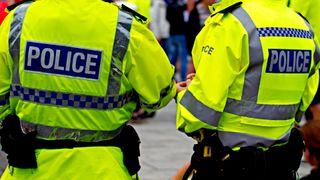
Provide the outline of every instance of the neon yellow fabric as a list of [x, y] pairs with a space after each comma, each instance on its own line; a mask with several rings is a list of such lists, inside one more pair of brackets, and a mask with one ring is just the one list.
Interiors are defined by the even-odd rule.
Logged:
[[318, 45], [320, 45], [319, 36], [320, 38], [320, 15], [319, 17], [320, 1], [318, 0], [313, 0], [309, 1], [299, 0], [290, 0], [290, 2], [289, 7], [293, 8], [296, 11], [302, 14], [308, 21], [310, 23], [317, 38]]
[[[270, 120], [251, 118], [223, 112], [228, 98], [239, 100], [242, 98], [244, 80], [246, 71], [249, 65], [249, 53], [248, 34], [238, 19], [229, 13], [218, 13], [222, 10], [238, 2], [233, 0], [224, 0], [210, 7], [211, 11], [217, 14], [208, 18], [205, 26], [196, 38], [192, 52], [194, 65], [196, 70], [196, 75], [187, 89], [195, 96], [195, 98], [207, 107], [217, 112], [222, 112], [218, 126], [214, 127], [202, 121], [188, 111], [181, 103], [184, 93], [179, 93], [177, 107], [177, 128], [188, 133], [195, 131], [201, 128], [216, 128], [220, 131], [244, 133], [254, 136], [259, 136], [272, 139], [278, 139], [288, 132], [294, 124], [294, 118], [286, 120]], [[279, 105], [298, 104], [303, 98], [303, 105], [299, 108], [305, 111], [305, 107], [310, 104], [312, 99], [315, 94], [318, 83], [318, 72], [308, 79], [308, 73], [302, 74], [278, 74], [266, 73], [266, 69], [268, 57], [268, 49], [308, 49], [312, 50], [311, 57], [315, 50], [314, 44], [312, 39], [281, 37], [260, 37], [263, 51], [264, 60], [257, 100], [257, 104]], [[252, 19], [257, 28], [268, 27], [285, 27], [301, 29], [308, 31], [308, 28], [301, 17], [290, 9], [286, 7], [286, 1], [248, 0], [242, 6]], [[314, 63], [312, 59], [312, 67]]]
[[[58, 44], [66, 44], [73, 46], [91, 48], [97, 48], [103, 50], [103, 62], [99, 81], [94, 81], [44, 74], [25, 72], [20, 71], [21, 80], [22, 86], [46, 90], [70, 93], [84, 94], [94, 96], [104, 96], [108, 85], [108, 79], [112, 48], [117, 20], [118, 8], [110, 4], [98, 1], [64, 1], [52, 2], [44, 0], [32, 4], [29, 8], [24, 21], [23, 31], [21, 37], [21, 47], [25, 46], [25, 40], [36, 41]], [[159, 45], [151, 32], [138, 22], [133, 21], [131, 30], [129, 47], [123, 62], [123, 75], [121, 79], [121, 84], [120, 95], [133, 89], [138, 93], [142, 102], [150, 104], [161, 102], [160, 108], [167, 104], [174, 95], [176, 86], [172, 86], [167, 96], [161, 99], [160, 95], [160, 91], [166, 87], [173, 84], [172, 79], [174, 68], [170, 65], [166, 55]], [[131, 119], [131, 112], [135, 109], [136, 103], [129, 103], [122, 108], [105, 111], [90, 109], [60, 108], [19, 101], [15, 109], [21, 119], [47, 125], [68, 128], [100, 130], [112, 130], [117, 128], [126, 122]], [[9, 65], [12, 65], [11, 58], [8, 52], [7, 40], [10, 21], [2, 26], [1, 37], [1, 56], [5, 60], [1, 60], [1, 77], [0, 95], [8, 92], [10, 81], [10, 72]], [[51, 8], [57, 5], [58, 2], [60, 8]], [[90, 34], [90, 39], [84, 35]], [[103, 123], [100, 123], [100, 119], [103, 119]], [[75, 19], [80, 19], [80, 21], [75, 21]], [[43, 17], [42, 14], [48, 14]], [[24, 54], [23, 48], [21, 54]], [[32, 27], [32, 31], [28, 30]]]
[[128, 0], [126, 1], [134, 4], [137, 6], [137, 12], [146, 17], [149, 19], [149, 23], [150, 21], [150, 16], [151, 18], [150, 12], [151, 14], [150, 10], [151, 6], [151, 0]]
[[[42, 0], [32, 3], [28, 9], [24, 18], [20, 43], [20, 66], [19, 73], [22, 86], [42, 90], [105, 97], [107, 90], [113, 44], [115, 37], [119, 10], [117, 6], [98, 0]], [[139, 102], [149, 105], [157, 104], [157, 106], [144, 106], [149, 111], [154, 111], [163, 107], [174, 97], [176, 90], [175, 82], [172, 80], [174, 69], [163, 50], [150, 30], [133, 18], [130, 34], [130, 41], [121, 67], [122, 75], [120, 79], [120, 90], [119, 95], [133, 90], [138, 94]], [[104, 147], [50, 150], [38, 150], [37, 158], [39, 167], [37, 170], [23, 170], [15, 168], [13, 176], [9, 175], [7, 170], [1, 179], [48, 179], [99, 179], [131, 179], [122, 162], [122, 154], [118, 148]], [[21, 100], [17, 98], [10, 98], [10, 108], [8, 105], [0, 106], [0, 121], [9, 113], [15, 112], [22, 120], [32, 123], [55, 127], [85, 130], [107, 131], [116, 129], [129, 121], [132, 113], [138, 102], [133, 101], [119, 108], [105, 110], [65, 107], [41, 104]], [[88, 49], [97, 49], [102, 51], [102, 58], [99, 79], [95, 81], [82, 78], [73, 78], [65, 76], [24, 71], [24, 58], [26, 41], [39, 42], [44, 42], [49, 44], [69, 46]], [[9, 52], [8, 41], [10, 30], [10, 25], [15, 11], [13, 10], [0, 28], [0, 96], [8, 93], [10, 88], [13, 62]], [[168, 87], [167, 92], [162, 91]]]
[[[13, 63], [9, 60], [10, 56], [8, 52], [9, 46], [8, 48], [8, 43], [5, 43], [0, 46], [0, 51], [3, 53], [0, 53], [1, 63], [0, 70], [1, 74], [0, 79], [0, 96], [6, 94], [9, 90], [10, 86], [10, 82], [12, 70], [7, 67], [11, 67]], [[0, 105], [0, 121], [4, 119], [4, 117], [11, 113], [13, 111], [9, 109], [9, 105]], [[8, 14], [6, 18], [1, 25], [0, 28], [4, 27], [9, 27], [11, 22], [12, 16], [12, 14]], [[8, 39], [9, 32], [8, 28], [5, 30], [1, 30], [0, 33], [1, 40]]]
[[10, 168], [13, 173], [11, 176], [7, 166], [0, 180], [22, 180], [35, 179], [39, 180], [50, 179], [68, 179], [73, 180], [77, 179], [81, 180], [90, 179], [108, 180], [112, 179], [119, 180], [130, 180], [131, 178], [123, 164], [119, 162], [121, 162], [123, 157], [120, 149], [112, 147], [88, 147], [84, 148], [65, 149], [45, 150], [37, 150], [36, 154], [38, 162], [38, 169], [28, 169]]

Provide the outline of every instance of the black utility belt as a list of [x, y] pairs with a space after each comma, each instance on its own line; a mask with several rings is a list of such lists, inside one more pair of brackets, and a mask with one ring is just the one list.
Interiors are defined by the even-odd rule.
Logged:
[[107, 146], [112, 146], [119, 147], [123, 153], [124, 159], [123, 157], [124, 164], [127, 168], [131, 176], [136, 173], [137, 173], [140, 168], [139, 160], [140, 152], [139, 148], [140, 142], [139, 136], [133, 127], [129, 125], [125, 125], [120, 133], [114, 138], [110, 140], [101, 141], [97, 142], [84, 142], [72, 140], [48, 140], [40, 139], [36, 138], [38, 132], [33, 131], [26, 134], [22, 132], [19, 117], [15, 115], [9, 115], [3, 120], [2, 129], [0, 126], [0, 130], [1, 142], [2, 150], [8, 154], [7, 157], [9, 166], [20, 168], [38, 168], [35, 152], [36, 149], [60, 149], [82, 147]]

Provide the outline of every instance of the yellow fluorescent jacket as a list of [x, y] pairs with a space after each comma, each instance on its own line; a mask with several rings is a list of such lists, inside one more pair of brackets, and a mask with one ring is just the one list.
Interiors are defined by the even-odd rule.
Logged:
[[131, 114], [139, 100], [142, 107], [151, 111], [161, 108], [171, 100], [175, 93], [175, 87], [172, 79], [174, 70], [160, 46], [150, 31], [129, 14], [120, 10], [117, 6], [97, 0], [90, 2], [84, 0], [80, 2], [71, 0], [54, 2], [43, 0], [28, 4], [24, 4], [11, 13], [1, 27], [0, 68], [1, 77], [0, 81], [1, 113], [2, 118], [6, 113], [15, 111], [24, 122], [52, 127], [56, 127], [89, 130], [96, 130], [108, 132], [116, 130], [131, 119]]
[[177, 129], [189, 133], [202, 128], [216, 129], [223, 144], [230, 147], [257, 146], [270, 147], [276, 142], [286, 142], [296, 117], [308, 107], [313, 98], [318, 86], [318, 69], [316, 65], [319, 60], [319, 50], [315, 45], [312, 31], [307, 23], [297, 14], [292, 10], [286, 7], [286, 2], [278, 1], [266, 1], [262, 0], [248, 1], [240, 5], [238, 1], [224, 0], [210, 7], [213, 13], [207, 20], [205, 26], [197, 37], [193, 49], [193, 59], [196, 71], [196, 75], [187, 90], [178, 94], [177, 113]]
[[[146, 110], [153, 111], [165, 106], [174, 96], [176, 91], [173, 79], [174, 69], [161, 47], [152, 33], [133, 16], [113, 5], [99, 0], [42, 0], [31, 3], [25, 3], [19, 6], [11, 12], [1, 26], [0, 36], [0, 122], [8, 113], [15, 113], [20, 117], [23, 131], [37, 130], [37, 137], [48, 139], [73, 139], [81, 141], [98, 141], [113, 138], [130, 119], [133, 111], [138, 103]], [[38, 169], [33, 171], [18, 169], [14, 171], [17, 176], [12, 176], [6, 171], [2, 178], [33, 179], [40, 179], [53, 176], [57, 179], [65, 178], [69, 176], [77, 179], [125, 179], [130, 178], [122, 162], [122, 154], [118, 147], [89, 147], [88, 148], [45, 150], [37, 150]]]
[[320, 1], [318, 0], [305, 1], [303, 0], [290, 0], [289, 3], [289, 7], [293, 8], [296, 11], [300, 13], [308, 20], [314, 31], [318, 39], [317, 39], [318, 45], [319, 47], [320, 41], [319, 43], [320, 29], [320, 19], [319, 12], [318, 12], [320, 8]]

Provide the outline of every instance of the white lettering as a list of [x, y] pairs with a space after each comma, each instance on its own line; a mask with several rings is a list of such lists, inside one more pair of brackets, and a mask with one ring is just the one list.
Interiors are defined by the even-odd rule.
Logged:
[[293, 57], [293, 72], [295, 72], [297, 60], [296, 54], [298, 53], [295, 51], [292, 53], [294, 54]]
[[303, 67], [303, 61], [304, 61], [303, 57], [303, 53], [300, 51], [297, 52], [297, 58], [296, 56], [297, 62], [296, 66], [297, 64], [296, 68], [297, 67], [296, 71], [297, 69], [297, 72], [301, 72]]
[[85, 60], [85, 55], [83, 53], [77, 52], [73, 55], [72, 64], [72, 68], [73, 72], [80, 73], [84, 70], [84, 67], [79, 65], [78, 69], [77, 67], [77, 61], [79, 56], [79, 60]]
[[71, 61], [72, 52], [70, 51], [67, 52], [66, 66], [65, 70], [68, 71], [70, 71]]
[[64, 46], [49, 44], [33, 42], [27, 42], [26, 46], [24, 64], [24, 70], [29, 71], [53, 74], [83, 78], [94, 79], [99, 79], [102, 52], [97, 50], [81, 48], [78, 47]]
[[269, 70], [270, 71], [272, 72], [273, 68], [273, 65], [277, 64], [278, 59], [278, 55], [277, 51], [273, 50], [271, 52], [271, 60]]
[[[287, 51], [286, 64], [287, 65], [286, 68], [286, 72], [292, 72], [292, 66], [290, 66], [290, 59], [291, 55], [290, 57], [290, 51]], [[293, 62], [292, 62], [293, 64], [295, 63]]]
[[93, 60], [91, 59], [97, 59], [98, 57], [97, 55], [93, 54], [89, 54], [87, 55], [86, 64], [85, 73], [88, 74], [96, 75], [95, 74], [97, 73], [94, 71], [90, 71], [90, 67], [95, 66], [96, 66], [96, 63], [91, 61]]
[[267, 72], [278, 73], [307, 73], [309, 70], [311, 64], [312, 56], [312, 55], [310, 50], [294, 50], [274, 49], [269, 49], [269, 55], [267, 67]]
[[309, 68], [308, 64], [310, 64], [310, 58], [311, 60], [310, 56], [310, 52], [308, 51], [307, 50], [304, 54], [304, 59], [303, 72], [308, 72]]
[[60, 53], [61, 51], [60, 50], [56, 50], [55, 62], [54, 69], [60, 70], [64, 70], [64, 67], [63, 66], [59, 66], [60, 58]]
[[[52, 49], [48, 48], [44, 48], [41, 53], [41, 65], [43, 68], [48, 69], [52, 68], [52, 67], [54, 63], [54, 51]], [[46, 58], [47, 54], [49, 56], [48, 60], [48, 64], [46, 64]]]
[[279, 67], [279, 71], [281, 72], [285, 72], [286, 68], [286, 55], [284, 51], [280, 51], [279, 60], [279, 65], [278, 63]]
[[36, 47], [32, 46], [29, 46], [28, 53], [27, 66], [31, 66], [32, 60], [39, 58], [40, 54], [40, 49]]

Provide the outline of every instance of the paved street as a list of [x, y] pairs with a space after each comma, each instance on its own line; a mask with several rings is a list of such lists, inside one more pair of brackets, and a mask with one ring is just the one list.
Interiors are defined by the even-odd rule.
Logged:
[[[155, 117], [151, 119], [145, 119], [142, 123], [138, 123], [134, 124], [134, 126], [138, 132], [142, 141], [141, 146], [141, 155], [140, 159], [142, 167], [139, 173], [142, 180], [167, 180], [171, 179], [178, 170], [183, 164], [189, 160], [192, 152], [192, 148], [194, 141], [182, 133], [178, 132], [175, 128], [175, 103], [172, 101], [168, 106], [163, 109], [158, 111]], [[301, 167], [299, 170], [300, 176], [306, 175], [310, 170], [310, 166], [306, 162], [302, 161]], [[0, 153], [0, 175], [2, 168], [6, 162], [3, 158]]]

